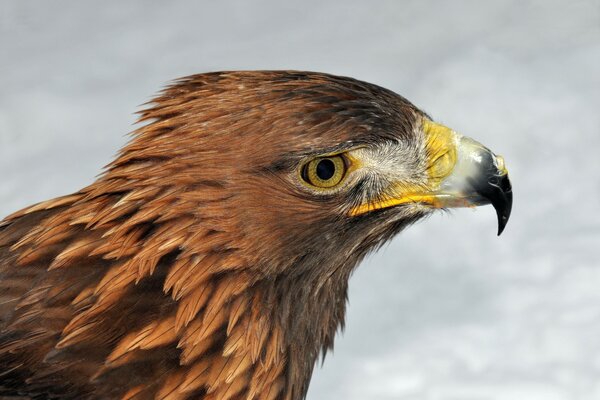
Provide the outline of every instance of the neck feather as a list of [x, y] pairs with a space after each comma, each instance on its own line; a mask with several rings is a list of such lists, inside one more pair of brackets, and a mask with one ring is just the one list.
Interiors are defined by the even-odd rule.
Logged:
[[[334, 274], [325, 281], [312, 281], [308, 275], [266, 277], [256, 273], [247, 263], [248, 258], [223, 241], [228, 235], [226, 228], [217, 231], [206, 221], [202, 231], [196, 221], [168, 208], [169, 197], [154, 191], [152, 201], [139, 201], [143, 196], [135, 191], [97, 196], [92, 189], [37, 205], [8, 218], [2, 232], [19, 269], [38, 274], [40, 289], [62, 292], [62, 297], [48, 298], [35, 291], [12, 294], [11, 300], [18, 299], [23, 305], [10, 324], [13, 334], [25, 336], [34, 327], [47, 329], [48, 335], [29, 340], [18, 352], [24, 359], [41, 346], [54, 349], [52, 358], [40, 353], [35, 368], [48, 369], [47, 375], [70, 381], [69, 390], [78, 385], [82, 393], [99, 393], [119, 398], [145, 398], [151, 396], [168, 399], [300, 399], [304, 397], [317, 358], [331, 348], [336, 330], [343, 322], [348, 277]], [[52, 308], [62, 308], [61, 319], [30, 318], [45, 313]], [[59, 364], [81, 367], [76, 371], [57, 368]], [[156, 215], [158, 209], [169, 211]]]

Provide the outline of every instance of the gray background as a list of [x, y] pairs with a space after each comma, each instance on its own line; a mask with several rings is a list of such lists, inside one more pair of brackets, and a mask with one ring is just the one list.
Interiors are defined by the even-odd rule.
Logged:
[[0, 214], [4, 215], [28, 204], [77, 190], [90, 182], [124, 143], [135, 119], [133, 112], [169, 80], [190, 73], [228, 69], [309, 69], [351, 76], [386, 86], [412, 100], [440, 121], [478, 140], [505, 156], [515, 190], [513, 216], [504, 235], [497, 239], [494, 213], [491, 207], [440, 214], [406, 231], [361, 266], [352, 280], [346, 333], [338, 338], [335, 352], [315, 373], [308, 399], [396, 399], [517, 400], [600, 399], [600, 118], [600, 6], [598, 1], [262, 1], [212, 2], [36, 1], [1, 1], [0, 6]]

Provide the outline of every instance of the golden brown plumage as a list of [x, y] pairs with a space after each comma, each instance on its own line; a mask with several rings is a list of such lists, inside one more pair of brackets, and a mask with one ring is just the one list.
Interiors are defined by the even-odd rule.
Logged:
[[[0, 394], [35, 399], [201, 399], [294, 400], [304, 397], [316, 358], [332, 346], [336, 330], [343, 324], [348, 278], [358, 261], [370, 250], [438, 206], [422, 203], [375, 207], [376, 201], [392, 196], [384, 183], [373, 174], [355, 178], [335, 191], [321, 192], [298, 183], [298, 169], [307, 158], [375, 146], [400, 145], [406, 166], [403, 186], [424, 187], [428, 181], [427, 146], [422, 127], [428, 117], [399, 95], [363, 82], [323, 74], [296, 72], [235, 72], [204, 74], [181, 79], [165, 90], [139, 118], [146, 123], [96, 182], [74, 194], [37, 204], [7, 217], [0, 225]], [[361, 204], [373, 208], [354, 216]]]

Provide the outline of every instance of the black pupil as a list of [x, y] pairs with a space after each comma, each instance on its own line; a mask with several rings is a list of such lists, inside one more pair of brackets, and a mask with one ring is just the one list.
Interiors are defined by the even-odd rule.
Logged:
[[316, 174], [320, 179], [325, 181], [331, 179], [335, 172], [335, 166], [334, 162], [329, 159], [320, 160], [316, 167]]

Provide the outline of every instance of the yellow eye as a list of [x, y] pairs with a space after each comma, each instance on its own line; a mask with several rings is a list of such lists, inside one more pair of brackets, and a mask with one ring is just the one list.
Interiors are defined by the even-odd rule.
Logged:
[[302, 178], [309, 184], [315, 187], [324, 189], [331, 188], [339, 184], [346, 174], [346, 164], [343, 156], [339, 155], [324, 157], [317, 158], [307, 163], [302, 170]]

